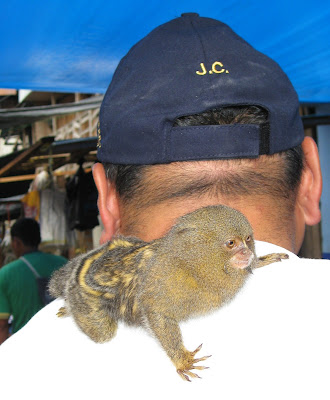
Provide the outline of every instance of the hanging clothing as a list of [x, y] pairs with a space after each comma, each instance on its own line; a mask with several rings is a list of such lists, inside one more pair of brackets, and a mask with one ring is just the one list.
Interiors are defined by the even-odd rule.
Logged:
[[99, 224], [98, 218], [97, 197], [97, 190], [91, 173], [85, 173], [81, 165], [77, 172], [66, 185], [67, 196], [66, 197], [66, 208], [69, 226], [70, 229], [77, 229], [81, 231], [92, 229]]
[[32, 218], [36, 220], [37, 221], [39, 221], [40, 211], [40, 195], [38, 190], [33, 190], [24, 195], [24, 197], [20, 200], [23, 204], [24, 212], [24, 216], [27, 218]]
[[59, 245], [66, 245], [66, 226], [65, 203], [65, 193], [57, 189], [46, 189], [41, 192], [40, 223], [41, 238], [43, 243]]

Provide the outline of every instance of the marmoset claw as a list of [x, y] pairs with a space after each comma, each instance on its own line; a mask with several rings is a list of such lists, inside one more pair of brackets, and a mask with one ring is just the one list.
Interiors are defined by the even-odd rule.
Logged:
[[190, 376], [192, 378], [201, 378], [200, 376], [190, 371], [186, 370], [177, 370], [178, 373], [182, 379], [187, 381], [191, 382], [191, 381], [188, 376]]
[[182, 369], [182, 367], [177, 369], [177, 371], [181, 378], [185, 380], [190, 382], [191, 381], [188, 377], [195, 378], [201, 378], [200, 376], [195, 373], [191, 372], [192, 369], [196, 369], [200, 370], [207, 369], [210, 367], [200, 366], [194, 365], [194, 364], [205, 360], [212, 356], [206, 356], [196, 359], [194, 359], [195, 354], [201, 349], [202, 345], [202, 343], [195, 351], [187, 353], [189, 354], [187, 360], [183, 363], [184, 365]]
[[63, 317], [68, 315], [68, 313], [66, 307], [60, 307], [60, 308], [57, 313], [56, 315], [59, 317]]

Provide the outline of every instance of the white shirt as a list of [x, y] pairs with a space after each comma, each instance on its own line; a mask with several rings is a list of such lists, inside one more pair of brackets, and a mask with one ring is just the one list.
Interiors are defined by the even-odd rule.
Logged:
[[257, 242], [257, 254], [262, 255], [274, 252], [287, 252], [291, 259], [257, 269], [237, 296], [230, 304], [207, 316], [190, 320], [180, 325], [185, 346], [192, 351], [203, 342], [202, 348], [196, 356], [213, 355], [199, 364], [211, 367], [201, 371], [193, 370], [203, 378], [185, 382], [180, 378], [171, 362], [156, 340], [141, 328], [133, 328], [120, 324], [115, 338], [106, 344], [96, 344], [78, 329], [71, 317], [59, 318], [55, 314], [63, 304], [63, 300], [56, 300], [38, 313], [26, 326], [0, 346], [0, 366], [1, 398], [6, 399], [140, 399], [201, 399], [206, 398], [228, 400], [313, 399], [317, 400], [330, 399], [330, 261], [302, 259], [282, 248], [263, 242]]

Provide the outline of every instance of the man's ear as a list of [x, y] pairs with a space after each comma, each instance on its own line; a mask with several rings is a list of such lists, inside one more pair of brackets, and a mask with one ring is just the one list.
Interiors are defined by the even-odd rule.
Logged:
[[119, 230], [120, 224], [120, 218], [118, 198], [116, 190], [113, 184], [107, 179], [103, 165], [100, 163], [98, 163], [93, 166], [93, 176], [98, 192], [98, 206], [100, 215], [104, 228], [104, 229], [101, 235], [100, 242], [101, 244], [107, 241], [111, 240], [114, 234]]
[[17, 258], [21, 256], [20, 252], [22, 245], [22, 244], [21, 240], [17, 237], [13, 236], [15, 237], [11, 237], [11, 247], [14, 253]]
[[300, 209], [303, 214], [306, 225], [315, 225], [321, 220], [321, 214], [319, 204], [322, 191], [322, 178], [319, 157], [317, 146], [314, 140], [310, 137], [305, 137], [305, 138], [302, 144], [305, 160], [304, 170], [303, 171], [297, 199]]
[[11, 246], [14, 253], [17, 258], [22, 257], [20, 256], [24, 255], [27, 250], [27, 248], [23, 242], [21, 238], [17, 237], [13, 236], [15, 237], [11, 237]]

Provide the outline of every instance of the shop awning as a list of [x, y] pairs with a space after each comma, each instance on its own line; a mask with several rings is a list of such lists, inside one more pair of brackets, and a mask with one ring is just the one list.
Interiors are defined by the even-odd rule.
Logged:
[[228, 24], [256, 48], [274, 58], [286, 72], [292, 81], [299, 95], [301, 102], [313, 103], [330, 102], [329, 67], [330, 1], [321, 0], [316, 2], [279, 0], [266, 2], [261, 0], [242, 1], [228, 0], [226, 2], [185, 0], [152, 1], [130, 0], [119, 2], [104, 0], [59, 0], [53, 1], [35, 0], [31, 2], [23, 0], [14, 0], [0, 3], [0, 52], [1, 56], [0, 69], [0, 88], [27, 89], [47, 91], [95, 93], [104, 93], [119, 61], [131, 46], [156, 26], [178, 16], [184, 12], [196, 12], [203, 16], [218, 18]]

